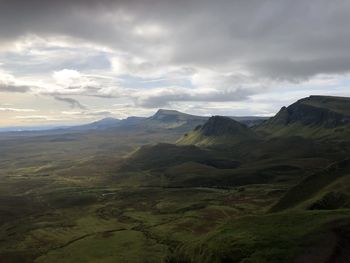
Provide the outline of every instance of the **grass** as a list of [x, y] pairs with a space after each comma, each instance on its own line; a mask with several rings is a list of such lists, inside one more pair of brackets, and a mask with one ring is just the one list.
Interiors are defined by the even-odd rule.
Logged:
[[303, 180], [298, 184], [288, 191], [288, 193], [284, 196], [281, 199], [272, 209], [272, 211], [277, 211], [293, 207], [304, 202], [313, 197], [323, 190], [328, 186], [335, 182], [340, 178], [344, 176], [347, 176], [350, 170], [350, 164], [349, 160], [343, 160], [345, 161], [338, 162], [331, 165], [322, 171], [314, 174], [308, 177]]
[[66, 247], [64, 247], [58, 250], [49, 252], [49, 253], [38, 258], [35, 262], [107, 262], [143, 262], [162, 262], [163, 258], [165, 258], [167, 251], [167, 247], [147, 238], [141, 233], [137, 231], [127, 230], [124, 231], [112, 232], [83, 238]]
[[[175, 261], [176, 257], [181, 258], [186, 262], [208, 262], [212, 263], [219, 262], [293, 262], [297, 256], [306, 253], [305, 248], [305, 242], [316, 242], [320, 236], [320, 233], [329, 231], [330, 225], [327, 224], [338, 220], [349, 220], [350, 210], [335, 211], [302, 211], [290, 213], [282, 213], [254, 216], [246, 216], [230, 221], [219, 228], [197, 243], [184, 245], [172, 256]], [[167, 260], [171, 262], [171, 258]]]
[[[139, 262], [146, 257], [152, 260], [165, 258], [178, 244], [184, 243], [205, 235], [227, 220], [243, 214], [256, 213], [261, 207], [261, 203], [255, 201], [259, 199], [263, 199], [267, 193], [257, 186], [247, 187], [243, 192], [239, 189], [225, 190], [220, 189], [192, 188], [167, 189], [161, 188], [86, 188], [66, 187], [55, 191], [50, 194], [43, 194], [37, 193], [37, 198], [45, 206], [15, 220], [7, 222], [0, 227], [0, 257], [4, 262], [20, 261], [26, 262], [23, 257], [29, 262], [35, 259], [39, 262], [57, 262], [62, 258], [69, 262], [99, 259], [103, 262], [109, 262], [113, 259], [124, 260], [128, 262]], [[78, 205], [75, 201], [86, 195], [96, 197], [91, 201]], [[271, 204], [278, 197], [273, 197], [266, 205]], [[123, 241], [134, 245], [130, 249]], [[239, 205], [234, 201], [240, 199]], [[23, 211], [24, 207], [18, 207]]]

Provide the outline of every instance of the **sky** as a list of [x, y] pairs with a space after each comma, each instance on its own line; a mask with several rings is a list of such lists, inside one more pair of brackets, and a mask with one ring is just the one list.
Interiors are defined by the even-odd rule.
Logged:
[[196, 115], [271, 116], [283, 106], [310, 95], [350, 96], [350, 0], [215, 0], [62, 0], [58, 1], [22, 0], [0, 0], [0, 127], [14, 126], [61, 125], [85, 123], [106, 117], [150, 116], [159, 108], [172, 109]]

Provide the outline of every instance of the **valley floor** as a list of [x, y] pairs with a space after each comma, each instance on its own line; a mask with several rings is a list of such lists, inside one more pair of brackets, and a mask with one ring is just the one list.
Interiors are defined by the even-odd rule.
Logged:
[[[1, 193], [0, 262], [226, 262], [225, 258], [235, 262], [286, 262], [290, 261], [303, 262], [326, 262], [333, 257], [336, 250], [342, 250], [335, 255], [341, 259], [332, 262], [345, 262], [343, 257], [349, 256], [344, 249], [349, 248], [346, 237], [349, 233], [350, 209], [332, 211], [312, 211], [292, 210], [287, 212], [269, 213], [268, 209], [275, 203], [286, 190], [287, 185], [279, 184], [249, 185], [224, 189], [192, 187], [184, 188], [138, 187], [131, 188], [116, 185], [91, 187], [73, 187], [57, 178], [53, 181], [44, 177], [31, 177], [25, 178], [7, 178], [1, 185]], [[32, 184], [37, 185], [41, 183], [40, 187], [32, 188]], [[5, 193], [10, 189], [15, 189], [10, 193]], [[344, 225], [348, 228], [339, 228]]]
[[[194, 188], [163, 188], [141, 187], [136, 188], [110, 187], [66, 187], [21, 193], [11, 195], [1, 196], [1, 211], [4, 217], [0, 231], [0, 262], [63, 262], [91, 262], [95, 261], [104, 262], [162, 262], [175, 250], [185, 243], [202, 239], [209, 233], [228, 220], [233, 220], [244, 215], [255, 215], [263, 213], [270, 204], [275, 201], [282, 186], [270, 185], [251, 185], [251, 186], [228, 189]], [[9, 186], [3, 183], [2, 187]]]

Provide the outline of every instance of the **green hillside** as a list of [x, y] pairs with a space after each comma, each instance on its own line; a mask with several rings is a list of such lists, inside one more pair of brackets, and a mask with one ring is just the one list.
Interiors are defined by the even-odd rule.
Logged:
[[323, 201], [324, 209], [333, 209], [345, 207], [350, 207], [350, 160], [347, 159], [343, 161], [334, 163], [325, 169], [307, 177], [287, 192], [272, 209], [271, 211], [277, 211], [301, 205], [304, 207], [315, 208], [318, 202], [320, 209]]
[[153, 168], [159, 168], [171, 165], [176, 165], [184, 162], [191, 161], [199, 161], [213, 158], [211, 152], [204, 150], [192, 145], [186, 146], [179, 146], [172, 144], [161, 143], [154, 145], [146, 145], [139, 148], [126, 159], [125, 166], [131, 166], [135, 168], [147, 170]]
[[217, 116], [212, 116], [203, 126], [197, 126], [194, 130], [190, 132], [185, 134], [182, 138], [177, 141], [177, 145], [188, 145], [207, 146], [224, 145], [229, 146], [246, 141], [252, 140], [256, 140], [257, 138], [256, 134], [252, 130], [246, 126], [232, 119], [227, 117]]

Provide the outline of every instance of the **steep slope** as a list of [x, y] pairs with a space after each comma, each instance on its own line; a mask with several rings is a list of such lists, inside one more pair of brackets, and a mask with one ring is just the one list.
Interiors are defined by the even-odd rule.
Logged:
[[343, 207], [350, 207], [350, 158], [342, 161], [331, 164], [330, 166], [323, 170], [307, 177], [298, 184], [289, 190], [272, 209], [272, 211], [278, 211], [302, 205], [304, 208], [315, 209], [335, 209]]
[[350, 133], [350, 98], [325, 96], [310, 96], [296, 102], [288, 107], [284, 107], [273, 117], [255, 128], [256, 131], [270, 137], [287, 136], [298, 136], [322, 139], [327, 138], [340, 138], [345, 139]]
[[228, 117], [217, 116], [213, 116], [202, 126], [198, 126], [192, 131], [184, 135], [177, 143], [179, 145], [193, 145], [202, 146], [225, 145], [233, 145], [242, 142], [251, 140], [255, 140], [257, 137], [255, 133], [245, 125], [238, 122]]

